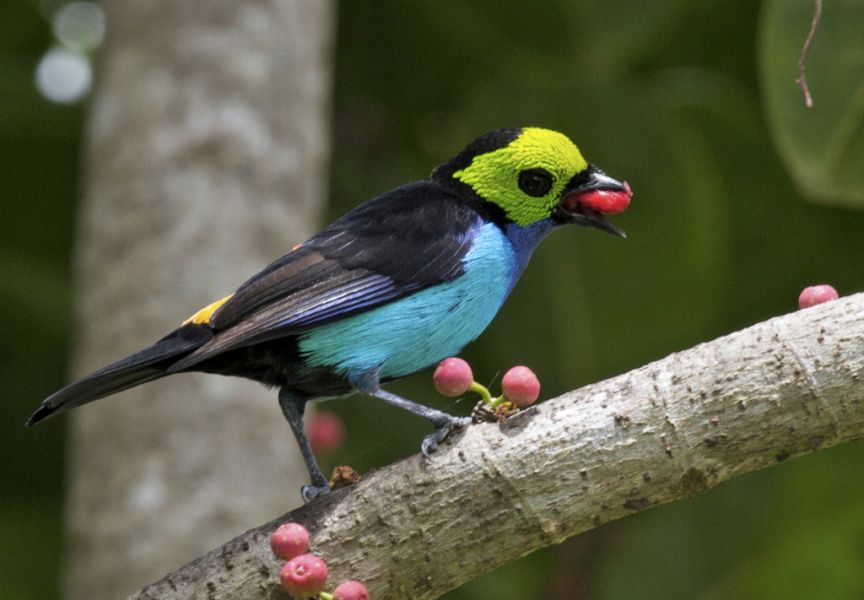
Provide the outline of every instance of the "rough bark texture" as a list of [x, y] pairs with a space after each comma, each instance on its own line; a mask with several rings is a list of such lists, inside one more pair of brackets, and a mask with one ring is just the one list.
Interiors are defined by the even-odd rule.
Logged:
[[269, 553], [269, 535], [279, 523], [291, 520], [305, 524], [311, 532], [313, 550], [329, 563], [332, 583], [349, 577], [363, 580], [376, 600], [430, 599], [522, 555], [617, 518], [701, 492], [727, 479], [776, 464], [793, 456], [863, 437], [864, 429], [864, 293], [777, 318], [548, 401], [501, 424], [471, 425], [427, 459], [415, 456], [375, 472], [353, 487], [341, 490], [242, 535], [137, 593], [133, 598], [287, 598], [278, 585], [279, 564]]
[[[312, 233], [323, 201], [328, 132], [332, 6], [328, 1], [271, 0], [249, 3], [232, 1], [117, 0], [106, 4], [108, 37], [102, 52], [100, 77], [89, 123], [85, 199], [79, 235], [78, 340], [74, 372], [79, 375], [156, 341], [198, 308], [229, 293], [247, 277]], [[74, 412], [71, 422], [66, 591], [69, 598], [119, 598], [236, 533], [299, 503], [298, 487], [307, 477], [273, 393], [251, 383], [216, 377], [183, 376], [139, 388]]]

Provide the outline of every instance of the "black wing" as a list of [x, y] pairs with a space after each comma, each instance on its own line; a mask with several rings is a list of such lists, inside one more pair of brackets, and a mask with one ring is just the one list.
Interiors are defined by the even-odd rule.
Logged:
[[216, 334], [208, 343], [170, 367], [169, 372], [179, 371], [229, 350], [299, 333], [313, 326], [359, 313], [433, 285], [454, 279], [462, 273], [462, 259], [470, 247], [474, 228], [480, 221], [478, 213], [451, 191], [438, 182], [427, 180], [397, 188], [354, 209], [295, 250], [279, 259], [242, 285], [232, 297], [214, 313], [209, 324]]

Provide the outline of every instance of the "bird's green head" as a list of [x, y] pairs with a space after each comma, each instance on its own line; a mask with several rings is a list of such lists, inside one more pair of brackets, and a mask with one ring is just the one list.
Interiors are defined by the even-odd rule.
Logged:
[[631, 194], [629, 186], [609, 177], [586, 161], [575, 144], [563, 134], [543, 128], [527, 127], [519, 129], [502, 129], [481, 136], [450, 161], [435, 171], [432, 177], [456, 180], [467, 186], [483, 201], [492, 205], [510, 222], [526, 227], [545, 219], [553, 219], [562, 223], [579, 223], [623, 235], [620, 230], [605, 220], [604, 215], [620, 212], [629, 204]]

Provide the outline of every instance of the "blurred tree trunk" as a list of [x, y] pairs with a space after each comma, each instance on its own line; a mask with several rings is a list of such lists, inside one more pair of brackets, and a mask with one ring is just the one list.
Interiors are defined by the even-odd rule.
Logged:
[[[319, 217], [325, 190], [333, 9], [331, 3], [296, 0], [176, 2], [168, 0], [122, 0], [106, 3], [108, 36], [101, 57], [101, 80], [92, 104], [87, 141], [86, 192], [79, 229], [76, 374], [81, 374], [155, 341], [200, 307], [231, 292], [250, 275], [309, 234]], [[277, 405], [276, 394], [248, 381], [183, 374], [74, 411], [70, 439], [66, 591], [69, 598], [121, 598], [222, 541], [297, 505], [306, 474]]]

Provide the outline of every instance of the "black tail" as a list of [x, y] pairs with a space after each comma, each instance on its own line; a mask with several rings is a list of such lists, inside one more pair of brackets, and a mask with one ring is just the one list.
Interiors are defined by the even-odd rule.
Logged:
[[205, 325], [186, 325], [176, 330], [150, 347], [107, 366], [61, 389], [45, 399], [41, 405], [26, 422], [26, 426], [32, 426], [51, 416], [166, 375], [166, 369], [174, 362], [202, 345], [212, 337], [212, 330]]

